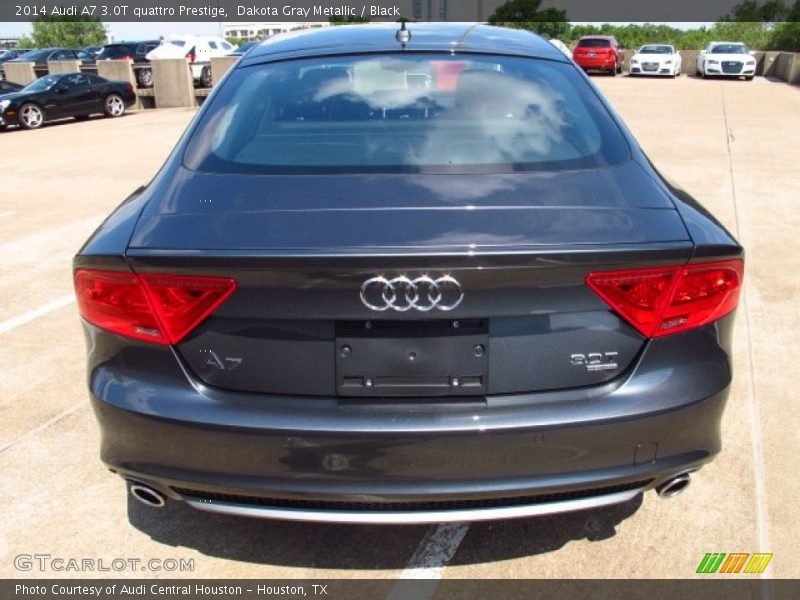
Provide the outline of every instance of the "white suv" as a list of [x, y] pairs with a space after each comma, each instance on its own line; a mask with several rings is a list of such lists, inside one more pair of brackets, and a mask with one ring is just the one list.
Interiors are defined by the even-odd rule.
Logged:
[[210, 64], [210, 58], [215, 57], [226, 56], [237, 48], [222, 38], [213, 36], [181, 36], [168, 39], [158, 47], [146, 55], [148, 60], [164, 58], [176, 58], [185, 57], [189, 62], [193, 77], [196, 83], [203, 87], [211, 87], [212, 83]]

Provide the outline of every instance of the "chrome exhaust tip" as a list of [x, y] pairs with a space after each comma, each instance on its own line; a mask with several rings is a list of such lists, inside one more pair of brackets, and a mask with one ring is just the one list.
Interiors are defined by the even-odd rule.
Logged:
[[678, 495], [688, 488], [691, 482], [691, 478], [689, 473], [683, 473], [672, 478], [659, 485], [655, 488], [659, 497], [664, 498], [671, 498]]
[[165, 496], [159, 492], [145, 485], [136, 483], [132, 483], [130, 487], [130, 492], [132, 496], [140, 502], [150, 507], [161, 508], [165, 506], [166, 500]]

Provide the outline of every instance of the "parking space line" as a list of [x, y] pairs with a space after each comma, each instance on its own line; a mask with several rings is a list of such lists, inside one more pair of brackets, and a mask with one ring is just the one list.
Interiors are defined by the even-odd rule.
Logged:
[[7, 320], [0, 322], [0, 335], [30, 322], [42, 316], [71, 304], [74, 300], [73, 294], [68, 294], [38, 307], [24, 312]]
[[[742, 290], [742, 305], [744, 316], [747, 344], [749, 375], [751, 384], [748, 396], [748, 410], [751, 423], [755, 482], [755, 493], [759, 552], [769, 552], [771, 544], [769, 528], [768, 509], [762, 435], [762, 425], [759, 402], [756, 392], [756, 385], [751, 322], [747, 291], [749, 286], [746, 278]], [[741, 235], [738, 202], [732, 152], [733, 133], [728, 120], [724, 86], [721, 86], [721, 94], [731, 188], [733, 204], [735, 233], [738, 240], [743, 244]]]
[[84, 400], [67, 409], [31, 430], [23, 434], [19, 437], [2, 448], [0, 448], [0, 453], [4, 452], [18, 443], [46, 429], [66, 417], [72, 414], [88, 404], [89, 400]]
[[424, 580], [411, 585], [407, 584], [396, 584], [387, 596], [387, 600], [427, 600], [432, 597], [443, 574], [444, 569], [454, 555], [469, 529], [468, 524], [442, 524], [428, 530], [410, 559], [406, 567], [399, 575], [400, 580], [414, 579], [419, 580]]

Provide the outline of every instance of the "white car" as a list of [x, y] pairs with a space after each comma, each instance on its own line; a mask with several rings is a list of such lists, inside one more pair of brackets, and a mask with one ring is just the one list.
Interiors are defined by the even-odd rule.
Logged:
[[719, 76], [726, 77], [739, 77], [744, 76], [746, 80], [751, 80], [755, 77], [756, 66], [755, 53], [749, 50], [745, 44], [740, 42], [722, 42], [716, 41], [711, 43], [697, 55], [696, 74], [705, 77]]
[[672, 45], [664, 44], [647, 44], [638, 49], [630, 60], [629, 75], [669, 76], [675, 77], [681, 74], [682, 59], [680, 54]]
[[180, 37], [172, 37], [150, 52], [145, 56], [149, 60], [164, 58], [178, 58], [185, 57], [189, 62], [194, 80], [202, 87], [211, 87], [212, 83], [210, 60], [213, 57], [227, 56], [237, 48], [222, 38], [213, 36], [182, 36]]

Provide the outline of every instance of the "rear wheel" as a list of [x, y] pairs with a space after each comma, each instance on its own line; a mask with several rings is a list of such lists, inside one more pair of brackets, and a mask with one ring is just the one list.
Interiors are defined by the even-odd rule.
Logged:
[[200, 77], [200, 87], [206, 88], [211, 87], [213, 83], [211, 71], [210, 66], [203, 66]]
[[136, 76], [139, 87], [145, 88], [149, 88], [153, 86], [153, 77], [151, 68], [145, 68], [137, 70], [137, 76]]
[[747, 81], [752, 81], [754, 78], [754, 76], [746, 76], [745, 79]]
[[613, 77], [616, 76], [617, 72], [616, 66], [609, 71], [609, 75]]
[[125, 104], [121, 96], [115, 93], [111, 93], [105, 98], [104, 105], [104, 114], [108, 117], [119, 117], [123, 115], [126, 109]]
[[20, 108], [19, 115], [19, 120], [20, 126], [24, 129], [38, 129], [44, 124], [44, 113], [41, 107], [34, 103], [26, 103]]

